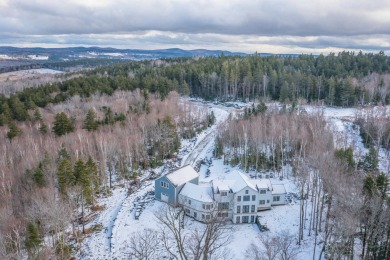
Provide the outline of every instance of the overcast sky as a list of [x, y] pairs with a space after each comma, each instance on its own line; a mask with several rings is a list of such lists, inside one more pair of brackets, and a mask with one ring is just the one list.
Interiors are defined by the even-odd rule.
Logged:
[[326, 53], [344, 50], [360, 50], [374, 52], [383, 50], [390, 55], [390, 0], [218, 0], [0, 0], [0, 46], [39, 46], [43, 47], [92, 46], [108, 46], [116, 48], [158, 49], [176, 47], [186, 49], [204, 48], [246, 52], [297, 53]]

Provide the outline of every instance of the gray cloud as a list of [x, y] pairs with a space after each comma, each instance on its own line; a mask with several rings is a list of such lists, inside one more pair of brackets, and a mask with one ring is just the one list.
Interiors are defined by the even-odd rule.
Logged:
[[195, 1], [185, 0], [98, 0], [65, 0], [61, 1], [43, 0], [0, 0], [0, 44], [22, 45], [35, 44], [104, 45], [108, 46], [137, 47], [150, 46], [205, 47], [212, 48], [227, 47], [250, 52], [261, 48], [274, 49], [276, 45], [282, 50], [286, 49], [307, 51], [314, 50], [318, 51], [331, 48], [340, 49], [389, 50], [390, 20], [390, 1], [384, 0], [371, 1], [359, 0], [301, 0], [297, 1], [279, 0], [268, 1], [264, 0], [233, 0], [229, 1], [217, 0], [199, 0]]

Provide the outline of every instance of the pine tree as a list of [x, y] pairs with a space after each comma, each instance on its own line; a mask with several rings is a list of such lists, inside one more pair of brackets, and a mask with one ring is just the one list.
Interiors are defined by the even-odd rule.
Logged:
[[41, 118], [39, 125], [40, 125], [38, 129], [41, 134], [46, 134], [48, 130], [47, 126]]
[[74, 166], [73, 174], [74, 174], [75, 185], [79, 185], [81, 186], [83, 190], [83, 194], [88, 204], [92, 204], [93, 200], [92, 196], [91, 179], [90, 174], [86, 165], [83, 161], [84, 160], [78, 159], [80, 160], [77, 160]]
[[377, 171], [378, 169], [378, 153], [375, 149], [375, 148], [371, 146], [369, 149], [369, 153], [364, 157], [363, 161], [360, 161], [359, 163], [359, 167], [366, 171]]
[[35, 169], [32, 177], [34, 181], [37, 185], [39, 188], [44, 187], [46, 183], [45, 180], [44, 172], [42, 162], [40, 162], [38, 167]]
[[353, 156], [353, 150], [350, 146], [349, 148], [343, 149], [339, 149], [335, 151], [335, 156], [342, 160], [344, 160], [348, 165], [348, 166], [352, 168], [355, 167], [355, 162]]
[[22, 130], [16, 125], [14, 121], [11, 121], [9, 124], [9, 130], [6, 135], [7, 135], [7, 137], [11, 142], [12, 140], [12, 139], [22, 134]]
[[113, 125], [115, 122], [114, 116], [112, 111], [110, 107], [108, 107], [107, 109], [106, 107], [104, 122], [104, 124], [109, 124]]
[[376, 192], [377, 188], [375, 179], [370, 175], [369, 175], [365, 177], [363, 185], [363, 190], [364, 194], [370, 198], [374, 196]]
[[96, 113], [92, 110], [94, 109], [89, 109], [85, 119], [83, 128], [89, 131], [92, 131], [97, 129], [98, 127], [98, 123], [96, 119]]
[[73, 181], [73, 171], [72, 166], [70, 160], [65, 158], [66, 159], [62, 159], [59, 163], [57, 171], [58, 181], [58, 185], [60, 193], [64, 194], [62, 195], [67, 195], [67, 188]]
[[91, 156], [89, 156], [87, 161], [85, 164], [86, 170], [89, 174], [91, 178], [91, 186], [93, 191], [95, 191], [92, 193], [96, 193], [96, 191], [99, 187], [99, 178], [98, 174], [99, 174], [97, 166]]
[[64, 112], [62, 112], [57, 114], [56, 114], [53, 128], [53, 132], [58, 136], [61, 136], [74, 131], [74, 127], [71, 121], [68, 117]]
[[33, 120], [34, 122], [39, 121], [41, 122], [42, 121], [42, 117], [40, 112], [38, 108], [36, 108], [34, 109]]
[[71, 158], [69, 153], [63, 144], [62, 143], [61, 148], [58, 153], [57, 162], [59, 162], [63, 159], [65, 159], [70, 160]]
[[41, 239], [40, 241], [38, 230], [35, 224], [30, 222], [27, 226], [26, 243], [26, 247], [30, 255], [38, 249], [41, 243]]

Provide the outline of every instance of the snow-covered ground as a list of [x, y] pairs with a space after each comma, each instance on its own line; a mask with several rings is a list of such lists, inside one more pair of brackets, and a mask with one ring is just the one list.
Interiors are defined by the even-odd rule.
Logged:
[[[102, 227], [101, 231], [93, 233], [83, 241], [81, 249], [76, 256], [81, 259], [128, 259], [130, 254], [129, 242], [132, 234], [148, 229], [158, 230], [156, 215], [166, 204], [153, 200], [147, 203], [138, 220], [134, 218], [136, 210], [135, 206], [138, 199], [154, 189], [154, 181], [144, 181], [141, 187], [133, 194], [127, 196], [127, 188], [118, 186], [112, 190], [112, 195], [99, 201], [98, 204], [106, 206], [97, 219], [90, 223], [87, 227], [100, 223]], [[206, 107], [215, 114], [217, 121], [215, 125], [207, 129], [191, 140], [183, 141], [179, 155], [180, 161], [176, 162], [176, 166], [182, 166], [188, 164], [194, 165], [198, 161], [205, 159], [199, 170], [201, 183], [206, 183], [231, 171], [237, 169], [223, 163], [222, 159], [213, 159], [214, 140], [218, 125], [224, 122], [228, 117], [230, 113], [236, 111], [235, 106], [227, 106], [196, 101], [193, 103], [202, 107]], [[265, 236], [275, 236], [286, 231], [297, 237], [299, 222], [299, 200], [293, 200], [287, 205], [274, 207], [270, 210], [259, 213], [261, 223], [266, 225], [270, 230], [266, 232], [260, 232], [258, 227], [253, 224], [246, 224], [234, 225], [234, 231], [232, 235], [232, 242], [226, 246], [230, 251], [230, 259], [245, 259], [245, 252], [252, 242], [260, 246], [260, 237]], [[358, 130], [353, 125], [351, 121], [355, 114], [355, 109], [324, 108], [324, 113], [337, 138], [337, 145], [343, 147], [354, 145], [355, 155], [361, 157], [367, 152], [362, 143]], [[313, 259], [314, 236], [309, 236], [306, 228], [303, 242], [299, 249], [298, 259]], [[281, 183], [285, 184], [287, 192], [299, 192], [293, 180], [286, 178], [282, 180], [272, 178], [271, 182], [276, 184]], [[188, 218], [185, 228], [191, 229], [200, 223]], [[161, 245], [158, 246], [159, 259], [167, 258], [167, 254]], [[317, 260], [321, 246], [321, 235], [319, 235], [316, 247], [316, 258]], [[162, 174], [170, 171], [169, 167], [161, 167], [155, 171]], [[313, 107], [306, 106], [305, 110], [314, 111]], [[310, 206], [307, 212], [307, 219], [310, 215]], [[244, 104], [239, 104], [240, 109]], [[205, 175], [209, 171], [209, 176]]]
[[42, 68], [40, 69], [33, 69], [16, 71], [12, 72], [2, 73], [0, 75], [0, 81], [17, 80], [29, 78], [31, 78], [38, 75], [50, 74], [51, 75], [60, 74], [64, 72], [55, 70], [50, 69], [46, 69]]

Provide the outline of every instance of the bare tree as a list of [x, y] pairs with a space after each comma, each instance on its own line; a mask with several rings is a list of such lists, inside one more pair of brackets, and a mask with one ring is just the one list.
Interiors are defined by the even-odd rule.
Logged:
[[276, 239], [276, 243], [279, 250], [280, 250], [279, 255], [281, 260], [291, 260], [295, 259], [299, 252], [297, 246], [296, 248], [296, 243], [294, 237], [287, 231], [283, 231]]
[[262, 260], [263, 258], [263, 253], [261, 251], [260, 247], [255, 244], [252, 242], [249, 246], [245, 253], [245, 257], [248, 259], [255, 260]]
[[133, 234], [130, 238], [130, 242], [129, 246], [131, 250], [131, 256], [135, 258], [136, 259], [148, 260], [157, 259], [157, 254], [156, 256], [157, 249], [159, 242], [159, 235], [157, 231], [150, 229], [146, 229], [142, 231], [144, 232], [138, 232]]
[[167, 206], [165, 208], [161, 209], [156, 217], [161, 226], [161, 238], [165, 248], [173, 259], [194, 259], [198, 260], [219, 259], [227, 258], [228, 252], [225, 246], [229, 244], [231, 239], [232, 227], [228, 225], [217, 216], [217, 212], [211, 213], [211, 219], [192, 230], [185, 230], [186, 219], [184, 210], [181, 208], [174, 208]]

